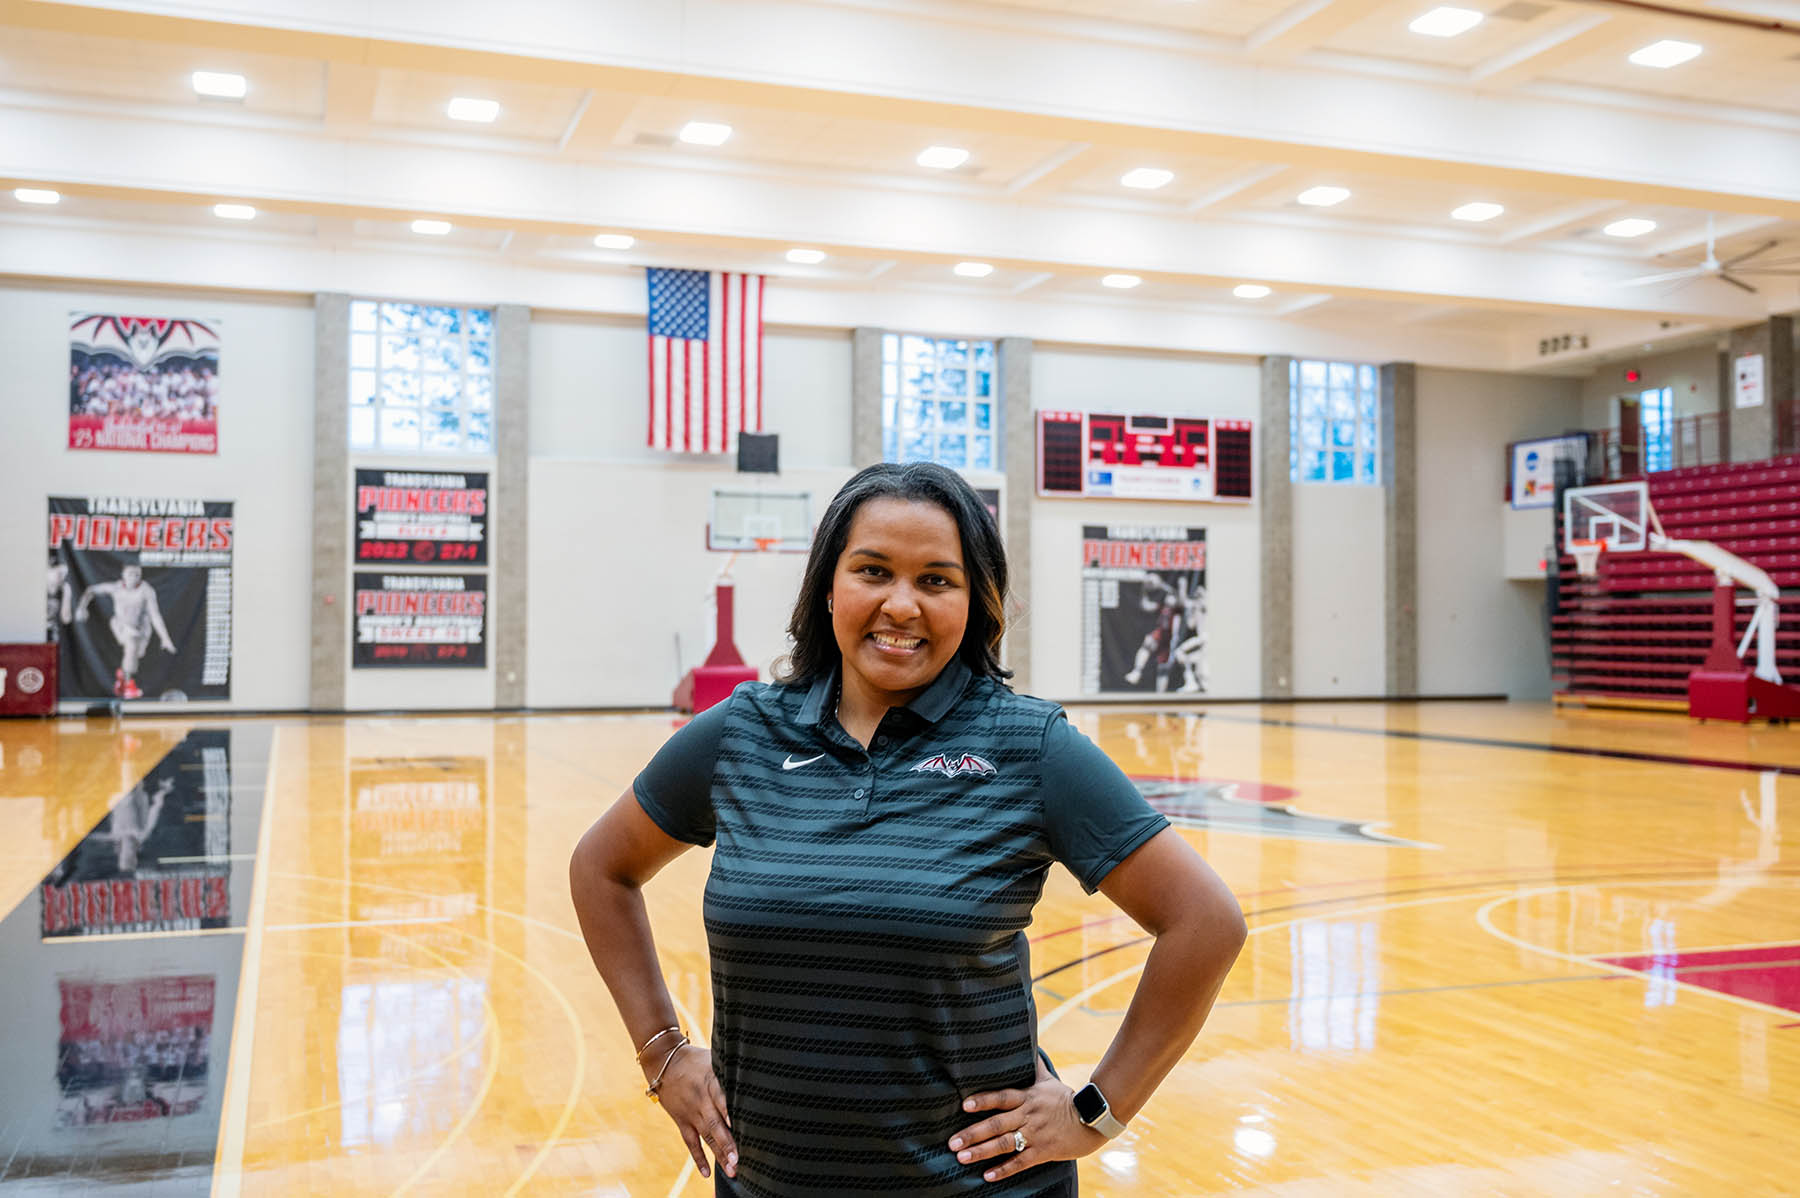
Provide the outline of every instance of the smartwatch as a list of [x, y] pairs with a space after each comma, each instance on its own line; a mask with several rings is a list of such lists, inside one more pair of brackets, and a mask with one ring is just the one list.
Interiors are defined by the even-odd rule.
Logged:
[[1114, 1138], [1126, 1130], [1125, 1125], [1112, 1115], [1108, 1101], [1097, 1086], [1091, 1082], [1074, 1093], [1073, 1102], [1079, 1120], [1085, 1125], [1099, 1132], [1109, 1139]]

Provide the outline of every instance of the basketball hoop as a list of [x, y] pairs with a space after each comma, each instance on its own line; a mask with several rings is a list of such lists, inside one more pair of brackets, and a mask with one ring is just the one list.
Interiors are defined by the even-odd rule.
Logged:
[[1604, 539], [1574, 539], [1569, 542], [1570, 553], [1574, 556], [1578, 573], [1581, 577], [1592, 578], [1597, 577], [1599, 558], [1605, 547]]
[[781, 541], [781, 537], [753, 537], [757, 552], [764, 553], [772, 551]]

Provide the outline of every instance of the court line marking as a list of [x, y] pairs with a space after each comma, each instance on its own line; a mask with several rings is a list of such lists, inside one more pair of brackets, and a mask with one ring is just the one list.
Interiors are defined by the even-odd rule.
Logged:
[[[1484, 905], [1476, 914], [1477, 923], [1492, 936], [1522, 949], [1573, 963], [1617, 972], [1627, 977], [1649, 980], [1651, 976], [1644, 971], [1616, 965], [1602, 958], [1570, 953], [1525, 941], [1497, 928], [1491, 918], [1491, 911], [1506, 901], [1518, 901], [1542, 895], [1567, 891], [1592, 883], [1574, 883], [1562, 885], [1540, 887], [1500, 897]], [[1658, 975], [1655, 980], [1670, 983], [1700, 996], [1721, 999], [1760, 1013], [1777, 1015], [1785, 1019], [1794, 1015], [1793, 1010], [1683, 981], [1678, 977]], [[1673, 879], [1658, 884], [1668, 886], [1717, 886], [1717, 878], [1706, 880]]]
[[434, 925], [452, 922], [454, 917], [448, 916], [406, 917], [360, 920], [354, 919], [319, 922], [270, 925], [266, 931], [289, 932], [357, 928], [376, 928], [390, 926]]
[[[1473, 901], [1497, 895], [1494, 890], [1464, 894], [1439, 894], [1391, 903], [1381, 903], [1334, 912], [1325, 916], [1303, 915], [1275, 921], [1249, 928], [1247, 936], [1254, 936], [1313, 919], [1330, 921], [1360, 914], [1377, 913], [1411, 907], [1462, 901]], [[1095, 995], [1141, 972], [1147, 964], [1147, 959], [1099, 981], [1069, 997], [1039, 1020], [1040, 1036], [1072, 1010], [1084, 1004]], [[1517, 892], [1510, 888], [1497, 894], [1502, 898]]]
[[[559, 1143], [580, 1099], [585, 1080], [588, 1053], [583, 1026], [573, 1005], [560, 987], [522, 957], [501, 946], [493, 939], [453, 928], [458, 933], [513, 961], [525, 972], [540, 982], [562, 1008], [575, 1032], [576, 1059], [569, 1096], [558, 1119], [537, 1152], [514, 1182], [505, 1192], [505, 1198], [515, 1195], [541, 1166], [551, 1149]], [[349, 890], [359, 887], [428, 898], [437, 897], [428, 892], [381, 883], [282, 871], [284, 877], [339, 886]], [[556, 927], [530, 917], [496, 908], [484, 903], [475, 903], [474, 908], [551, 928]], [[565, 935], [574, 935], [562, 929], [555, 929]], [[677, 1002], [678, 1014], [683, 1010]]]
[[263, 933], [271, 868], [271, 848], [277, 790], [276, 781], [281, 726], [272, 727], [264, 776], [263, 800], [259, 815], [258, 850], [250, 903], [246, 914], [245, 933], [225, 1087], [221, 1102], [221, 1125], [215, 1152], [211, 1198], [237, 1198], [241, 1194], [248, 1119], [249, 1094], [260, 981]]
[[[1767, 948], [1800, 947], [1800, 938], [1787, 938], [1778, 940], [1698, 946], [1682, 946], [1676, 950], [1676, 954], [1735, 951]], [[1648, 955], [1643, 953], [1617, 953], [1612, 955], [1618, 956], [1623, 955], [1637, 956]]]
[[[483, 986], [484, 1023], [478, 1035], [470, 1041], [462, 1042], [448, 1054], [409, 1073], [374, 1086], [359, 1098], [372, 1098], [383, 1093], [391, 1086], [407, 1082], [444, 1066], [486, 1039], [490, 1022], [498, 1030], [498, 1018], [493, 1008], [488, 988]], [[257, 1130], [345, 1106], [349, 1099], [340, 1099], [313, 1107], [270, 1117], [253, 1125]], [[377, 933], [398, 940], [410, 947], [436, 959], [453, 974], [467, 981], [477, 980], [474, 976], [456, 967], [448, 957], [425, 944], [412, 941], [389, 932]], [[335, 953], [303, 949], [285, 949], [287, 955], [324, 957], [341, 962], [352, 962], [358, 959], [343, 950]], [[307, 925], [272, 925], [268, 931], [286, 931], [305, 929]]]
[[1371, 728], [1352, 725], [1326, 724], [1269, 717], [1235, 717], [1207, 710], [1202, 717], [1225, 723], [1251, 724], [1300, 730], [1349, 733], [1415, 741], [1543, 752], [1666, 765], [1794, 775], [1800, 773], [1800, 764], [1771, 764], [1729, 759], [1687, 757], [1630, 750], [1621, 750], [1507, 740], [1405, 729]]

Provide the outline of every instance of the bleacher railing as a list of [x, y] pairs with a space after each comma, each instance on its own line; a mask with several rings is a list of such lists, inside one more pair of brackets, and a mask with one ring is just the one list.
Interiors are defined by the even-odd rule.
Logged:
[[[1597, 447], [1596, 459], [1590, 459], [1590, 467], [1597, 461], [1604, 476], [1591, 481], [1606, 482], [1635, 479], [1654, 472], [1717, 464], [1730, 460], [1728, 420], [1716, 412], [1675, 417], [1672, 423], [1666, 458], [1659, 446], [1650, 446], [1641, 429], [1632, 444], [1623, 443], [1618, 427], [1589, 431]], [[1775, 405], [1777, 435], [1774, 453], [1778, 455], [1800, 451], [1800, 400]]]

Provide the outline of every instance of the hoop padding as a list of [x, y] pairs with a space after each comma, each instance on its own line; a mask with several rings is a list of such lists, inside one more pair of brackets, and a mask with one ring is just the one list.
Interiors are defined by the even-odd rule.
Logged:
[[1575, 559], [1578, 574], [1585, 578], [1597, 578], [1599, 558], [1606, 545], [1600, 540], [1573, 540], [1568, 547]]

